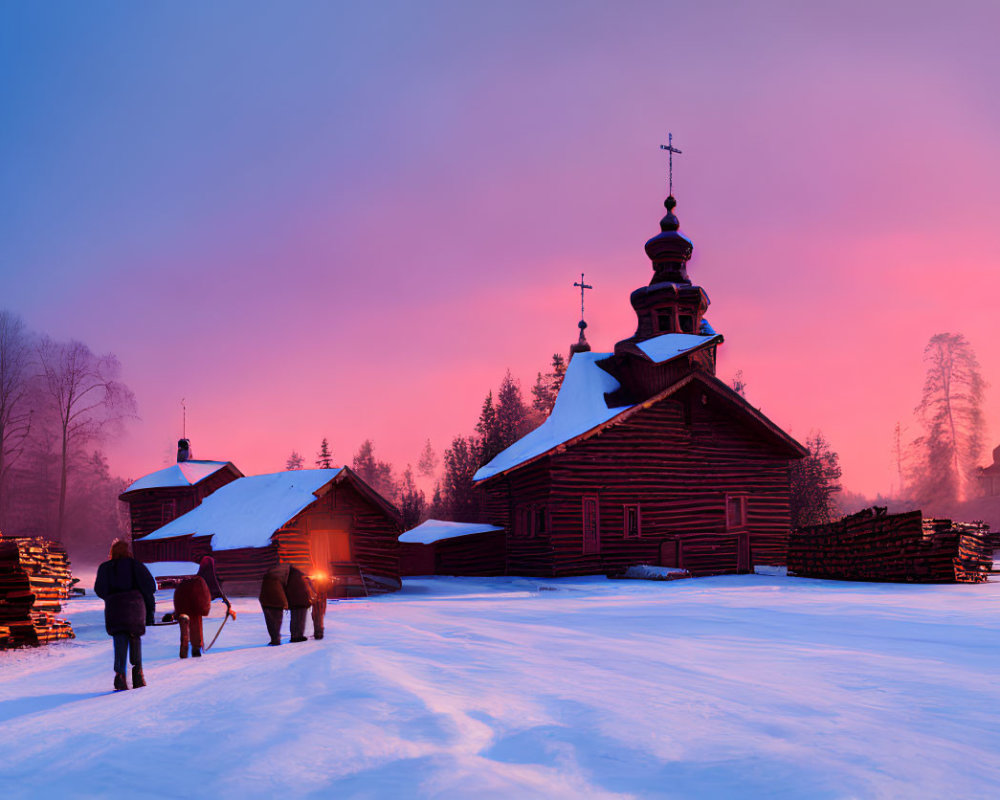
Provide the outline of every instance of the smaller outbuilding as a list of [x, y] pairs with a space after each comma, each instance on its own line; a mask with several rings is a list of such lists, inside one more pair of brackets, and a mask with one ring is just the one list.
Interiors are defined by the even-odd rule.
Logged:
[[134, 540], [147, 535], [198, 506], [204, 499], [223, 486], [244, 476], [231, 461], [191, 460], [190, 442], [182, 438], [178, 443], [177, 463], [151, 473], [133, 482], [118, 498], [129, 506], [132, 536]]
[[503, 528], [481, 523], [465, 523], [430, 519], [399, 536], [401, 576], [436, 575], [490, 576], [506, 574], [506, 536]]
[[351, 596], [393, 591], [400, 589], [398, 541], [401, 525], [397, 510], [348, 467], [337, 469], [297, 470], [238, 478], [216, 490], [196, 507], [145, 536], [134, 538], [134, 554], [143, 561], [198, 561], [203, 555], [213, 555], [220, 578], [227, 582], [227, 591], [256, 594], [265, 571], [277, 563], [291, 563], [309, 574], [328, 574], [334, 579], [333, 596]]

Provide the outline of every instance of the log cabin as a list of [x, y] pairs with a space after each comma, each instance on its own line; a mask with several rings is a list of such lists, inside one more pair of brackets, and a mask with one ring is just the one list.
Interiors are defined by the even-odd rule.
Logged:
[[401, 525], [397, 510], [348, 467], [337, 469], [297, 470], [239, 478], [218, 489], [190, 511], [150, 533], [134, 539], [134, 554], [142, 561], [198, 561], [204, 554], [214, 556], [219, 576], [233, 594], [256, 594], [265, 571], [277, 563], [291, 563], [309, 574], [324, 573], [334, 578], [332, 596], [349, 597], [399, 590], [398, 541]]
[[195, 508], [209, 495], [223, 486], [244, 476], [232, 462], [191, 459], [190, 441], [185, 438], [178, 441], [177, 463], [149, 474], [133, 482], [118, 498], [129, 506], [132, 540], [141, 538]]
[[487, 522], [506, 530], [506, 572], [513, 575], [560, 576], [613, 572], [641, 563], [684, 568], [695, 575], [747, 572], [756, 564], [785, 563], [789, 530], [789, 463], [806, 455], [806, 449], [716, 376], [716, 352], [723, 339], [704, 318], [710, 301], [705, 290], [691, 282], [687, 269], [694, 245], [680, 230], [671, 195], [658, 233], [644, 245], [654, 271], [651, 281], [631, 293], [631, 304], [637, 316], [637, 331], [606, 353], [591, 352], [582, 322], [555, 405], [546, 421], [481, 467], [473, 478], [484, 495]]

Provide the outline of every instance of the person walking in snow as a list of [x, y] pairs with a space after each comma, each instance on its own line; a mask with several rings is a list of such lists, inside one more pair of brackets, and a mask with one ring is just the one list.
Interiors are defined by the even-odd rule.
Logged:
[[332, 581], [330, 577], [324, 574], [312, 576], [311, 582], [314, 590], [314, 600], [312, 606], [312, 615], [314, 638], [320, 640], [324, 638], [324, 623], [329, 593], [332, 587]]
[[263, 577], [259, 599], [270, 639], [269, 646], [280, 646], [280, 633], [284, 609], [290, 609], [291, 642], [307, 641], [304, 634], [307, 611], [311, 608], [314, 597], [306, 575], [296, 567], [286, 563], [272, 566]]
[[131, 557], [128, 542], [123, 540], [115, 540], [111, 547], [109, 560], [99, 565], [94, 588], [96, 595], [105, 601], [105, 624], [107, 633], [114, 639], [114, 691], [128, 690], [125, 671], [127, 659], [132, 663], [132, 688], [139, 688], [146, 685], [142, 669], [141, 637], [145, 632], [145, 626], [154, 622], [156, 582], [145, 565]]
[[197, 574], [181, 582], [174, 591], [174, 612], [179, 624], [180, 632], [180, 658], [187, 658], [189, 652], [194, 657], [200, 657], [204, 645], [203, 628], [203, 618], [210, 613], [212, 599], [221, 598], [225, 604], [227, 615], [236, 616], [217, 576], [214, 558], [206, 555], [202, 557]]

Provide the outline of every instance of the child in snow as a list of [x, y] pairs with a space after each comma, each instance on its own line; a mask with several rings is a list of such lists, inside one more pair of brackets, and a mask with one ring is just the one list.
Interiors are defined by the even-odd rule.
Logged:
[[280, 645], [280, 631], [285, 607], [290, 609], [291, 642], [307, 641], [304, 632], [307, 611], [311, 608], [314, 599], [312, 589], [306, 576], [301, 570], [287, 563], [283, 563], [271, 567], [264, 576], [259, 597], [270, 640], [268, 645], [275, 646]]
[[156, 582], [147, 568], [140, 562], [132, 558], [127, 541], [115, 540], [111, 547], [109, 560], [99, 566], [94, 587], [96, 595], [105, 601], [105, 619], [106, 631], [114, 639], [114, 691], [128, 690], [125, 672], [127, 658], [131, 660], [133, 688], [139, 688], [146, 685], [142, 671], [141, 640], [146, 624], [152, 624], [154, 619]]
[[175, 590], [174, 597], [175, 618], [178, 617], [180, 632], [180, 658], [187, 658], [189, 646], [192, 657], [200, 657], [203, 646], [203, 618], [209, 614], [212, 600], [219, 598], [226, 604], [226, 615], [236, 616], [216, 574], [214, 558], [206, 555], [201, 560], [197, 575], [182, 581]]

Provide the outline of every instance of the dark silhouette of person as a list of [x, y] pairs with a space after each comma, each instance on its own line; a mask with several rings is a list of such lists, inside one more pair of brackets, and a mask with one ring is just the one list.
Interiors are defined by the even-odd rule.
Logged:
[[139, 688], [146, 685], [142, 668], [141, 637], [145, 632], [145, 626], [154, 622], [156, 581], [144, 564], [132, 558], [127, 540], [115, 540], [111, 547], [109, 560], [99, 565], [94, 588], [96, 594], [105, 601], [105, 624], [107, 633], [112, 637], [114, 646], [114, 689], [118, 691], [128, 689], [125, 672], [127, 658], [132, 663], [132, 688]]
[[307, 612], [312, 606], [314, 596], [307, 577], [299, 568], [284, 562], [272, 567], [266, 572], [262, 582], [259, 599], [270, 639], [269, 646], [281, 645], [280, 632], [284, 609], [290, 609], [291, 642], [307, 641], [304, 634]]

